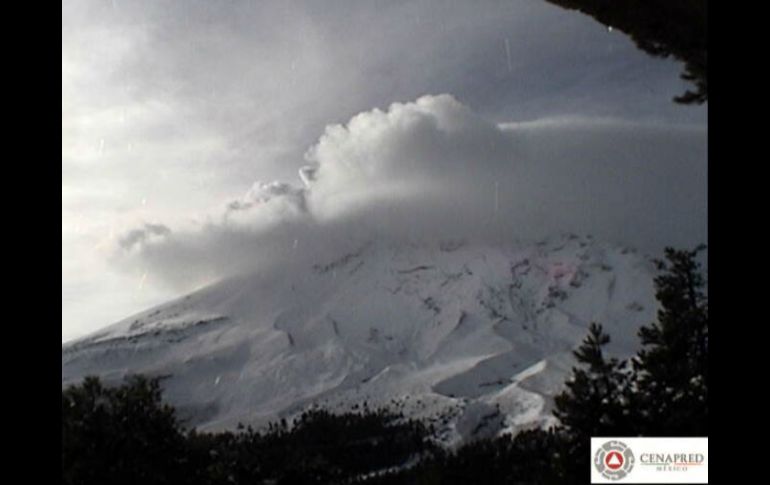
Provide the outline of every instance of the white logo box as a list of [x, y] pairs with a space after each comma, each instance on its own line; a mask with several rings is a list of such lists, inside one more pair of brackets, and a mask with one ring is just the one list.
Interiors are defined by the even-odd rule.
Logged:
[[631, 483], [674, 484], [682, 483], [695, 484], [708, 484], [708, 438], [614, 437], [591, 437], [591, 483]]

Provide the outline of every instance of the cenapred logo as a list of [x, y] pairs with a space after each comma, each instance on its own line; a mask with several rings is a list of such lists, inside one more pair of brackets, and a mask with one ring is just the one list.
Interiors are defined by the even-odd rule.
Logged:
[[708, 437], [604, 437], [591, 437], [590, 443], [591, 449], [590, 459], [591, 483], [623, 483], [627, 482], [651, 484], [674, 484], [685, 483], [708, 484]]
[[611, 440], [603, 444], [597, 451], [594, 456], [594, 465], [599, 473], [606, 479], [615, 480], [619, 480], [627, 476], [633, 468], [635, 460], [633, 452], [623, 441]]

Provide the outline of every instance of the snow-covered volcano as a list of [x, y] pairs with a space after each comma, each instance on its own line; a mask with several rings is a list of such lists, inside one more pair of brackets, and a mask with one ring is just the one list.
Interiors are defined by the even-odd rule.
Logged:
[[413, 245], [370, 243], [334, 258], [283, 271], [271, 271], [226, 280], [132, 317], [62, 348], [62, 386], [96, 374], [110, 382], [132, 372], [164, 376], [165, 397], [194, 425], [204, 429], [234, 428], [239, 422], [256, 425], [290, 415], [314, 404], [341, 411], [366, 402], [371, 408], [385, 403], [403, 409], [407, 414], [433, 420], [447, 444], [540, 424], [549, 417], [551, 397], [559, 391], [573, 362], [570, 352], [582, 341], [592, 320], [602, 323], [612, 336], [609, 352], [625, 357], [637, 351], [636, 329], [653, 321], [657, 309], [653, 286], [654, 266], [650, 259], [629, 249], [596, 242], [592, 238], [566, 235], [535, 244], [498, 246], [465, 244], [458, 242]]

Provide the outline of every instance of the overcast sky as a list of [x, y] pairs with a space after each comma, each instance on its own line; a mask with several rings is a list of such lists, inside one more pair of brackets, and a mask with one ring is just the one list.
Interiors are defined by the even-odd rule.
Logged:
[[[425, 1], [67, 0], [62, 6], [62, 340], [69, 340], [211, 281], [285, 257], [286, 247], [310, 257], [358, 237], [412, 238], [473, 237], [492, 240], [535, 237], [562, 229], [591, 234], [654, 251], [666, 244], [693, 244], [705, 238], [706, 106], [678, 106], [670, 100], [688, 87], [678, 77], [682, 67], [673, 61], [649, 58], [623, 36], [578, 13], [565, 11], [539, 0]], [[458, 211], [473, 223], [456, 224]]]

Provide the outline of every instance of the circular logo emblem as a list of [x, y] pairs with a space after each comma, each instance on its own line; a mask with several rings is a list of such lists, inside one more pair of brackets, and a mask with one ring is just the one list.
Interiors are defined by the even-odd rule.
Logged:
[[630, 448], [622, 442], [613, 440], [606, 443], [598, 449], [594, 457], [594, 465], [604, 478], [612, 480], [618, 480], [626, 477], [633, 467], [634, 463], [634, 456]]

